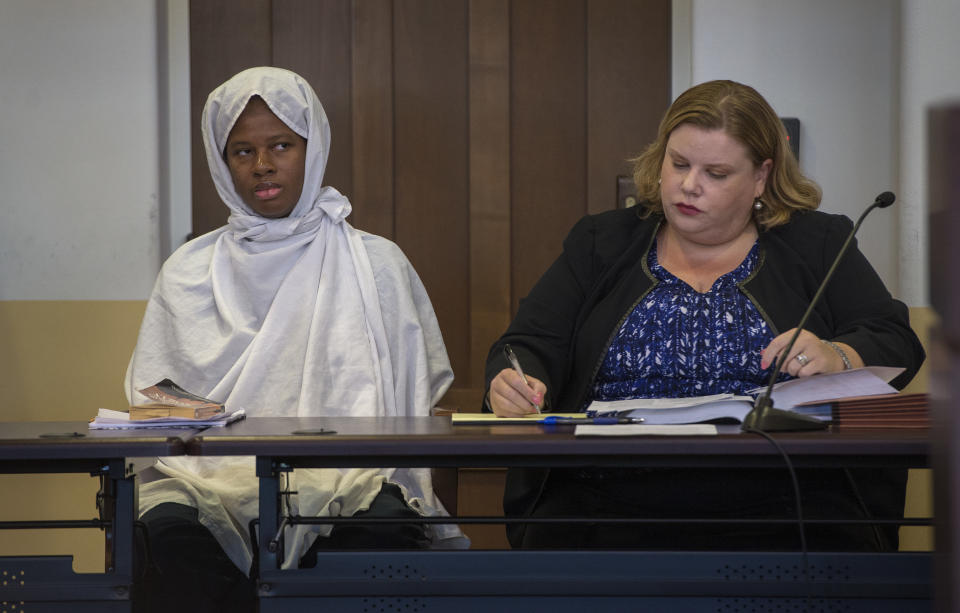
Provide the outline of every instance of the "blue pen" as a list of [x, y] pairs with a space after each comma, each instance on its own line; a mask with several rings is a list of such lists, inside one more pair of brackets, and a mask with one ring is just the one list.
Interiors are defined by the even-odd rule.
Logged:
[[631, 424], [644, 423], [644, 418], [636, 417], [584, 417], [582, 418], [574, 417], [548, 416], [543, 419], [542, 423], [548, 425], [560, 425], [579, 424], [602, 425]]

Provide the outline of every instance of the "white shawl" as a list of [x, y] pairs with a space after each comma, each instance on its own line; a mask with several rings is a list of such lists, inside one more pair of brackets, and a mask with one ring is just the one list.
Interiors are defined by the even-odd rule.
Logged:
[[[315, 92], [301, 77], [283, 69], [261, 67], [239, 73], [211, 93], [203, 110], [202, 127], [208, 162], [218, 193], [231, 211], [227, 225], [183, 245], [163, 265], [147, 308], [126, 378], [126, 392], [131, 403], [144, 400], [136, 391], [167, 377], [191, 391], [225, 403], [230, 408], [244, 408], [250, 416], [314, 416], [329, 415], [398, 416], [427, 415], [454, 379], [436, 318], [423, 284], [398, 247], [388, 240], [355, 230], [344, 220], [351, 210], [350, 202], [332, 187], [320, 187], [331, 141], [328, 122]], [[247, 523], [257, 515], [257, 484], [252, 457], [207, 458], [175, 457], [161, 459], [155, 468], [166, 477], [141, 485], [140, 514], [163, 502], [177, 502], [198, 508], [200, 518], [241, 571], [249, 571], [252, 555]], [[307, 141], [304, 186], [299, 200], [289, 217], [269, 220], [254, 213], [237, 194], [222, 152], [235, 121], [253, 95], [261, 97], [277, 117]], [[429, 469], [299, 469], [291, 477], [293, 512], [310, 516], [350, 515], [369, 506], [385, 478], [400, 485], [411, 505], [425, 515], [447, 514], [433, 493]], [[293, 566], [318, 534], [329, 534], [330, 526], [298, 526], [287, 531], [285, 566]], [[463, 537], [453, 525], [428, 530], [436, 545], [463, 546]]]

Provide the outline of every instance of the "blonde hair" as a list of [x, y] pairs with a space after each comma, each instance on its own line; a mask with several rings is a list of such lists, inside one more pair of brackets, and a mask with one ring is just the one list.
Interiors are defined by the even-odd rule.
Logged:
[[662, 213], [659, 180], [667, 142], [673, 130], [686, 123], [708, 130], [721, 129], [746, 147], [755, 167], [759, 167], [767, 158], [773, 161], [761, 199], [764, 205], [761, 210], [755, 211], [754, 218], [759, 227], [767, 229], [786, 223], [795, 210], [815, 209], [820, 205], [821, 191], [817, 184], [803, 175], [788, 143], [788, 138], [781, 120], [763, 97], [752, 87], [728, 80], [718, 80], [699, 84], [687, 90], [676, 99], [661, 121], [656, 140], [649, 145], [640, 156], [632, 160], [638, 200], [646, 204], [645, 214]]

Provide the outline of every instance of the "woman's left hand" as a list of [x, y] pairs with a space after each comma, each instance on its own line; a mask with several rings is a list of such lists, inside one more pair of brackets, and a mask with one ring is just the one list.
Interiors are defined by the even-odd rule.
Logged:
[[[836, 372], [844, 370], [844, 362], [836, 350], [809, 331], [802, 329], [781, 370], [795, 377], [802, 377], [816, 374]], [[796, 330], [795, 328], [776, 336], [764, 350], [761, 360], [761, 368], [766, 369], [774, 365], [780, 354], [786, 347]], [[864, 367], [863, 361], [853, 348], [845, 344], [837, 343], [846, 354], [853, 368]]]

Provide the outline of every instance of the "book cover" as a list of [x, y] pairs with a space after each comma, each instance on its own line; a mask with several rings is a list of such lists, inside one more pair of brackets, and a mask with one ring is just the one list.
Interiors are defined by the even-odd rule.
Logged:
[[137, 391], [154, 401], [129, 407], [129, 420], [138, 420], [165, 417], [174, 417], [184, 419], [208, 419], [224, 412], [224, 405], [187, 391], [169, 379], [164, 379], [154, 385]]
[[131, 420], [150, 419], [160, 417], [173, 417], [189, 419], [208, 419], [224, 411], [223, 405], [213, 403], [195, 406], [184, 406], [168, 405], [160, 403], [150, 403], [148, 404], [136, 405], [129, 407], [129, 415]]

